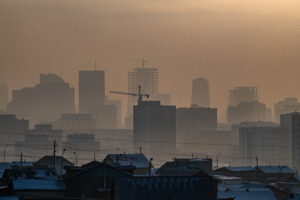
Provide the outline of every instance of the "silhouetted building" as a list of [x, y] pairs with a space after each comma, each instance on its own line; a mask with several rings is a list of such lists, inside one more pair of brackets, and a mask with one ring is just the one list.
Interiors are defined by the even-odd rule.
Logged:
[[[144, 62], [141, 68], [135, 68], [132, 72], [128, 72], [128, 92], [131, 93], [138, 93], [138, 86], [140, 85], [142, 89], [142, 93], [151, 95], [150, 96], [150, 100], [156, 100], [158, 93], [158, 69], [156, 68], [148, 68], [144, 67]], [[129, 95], [131, 96], [128, 96], [128, 109], [126, 123], [126, 128], [132, 128], [133, 126], [133, 105], [137, 105], [138, 97], [133, 96]]]
[[143, 149], [144, 154], [149, 155], [168, 153], [173, 153], [176, 149], [176, 106], [162, 106], [159, 101], [143, 101], [140, 105], [134, 106], [134, 148], [135, 152], [138, 152], [140, 147]]
[[27, 120], [21, 119], [17, 119], [15, 115], [0, 115], [0, 141], [3, 141], [6, 145], [13, 144], [14, 144], [15, 141], [19, 141], [23, 140], [25, 131], [29, 129], [29, 121]]
[[135, 167], [134, 174], [137, 175], [147, 175], [149, 174], [149, 170], [151, 170], [153, 166], [145, 156], [146, 155], [140, 154], [128, 154], [124, 153], [126, 154], [108, 154], [102, 162], [111, 166], [121, 166], [125, 167], [127, 166], [131, 166]]
[[188, 108], [176, 108], [176, 130], [177, 148], [182, 149], [189, 149], [194, 147], [190, 143], [196, 143], [201, 141], [201, 135], [207, 132], [217, 131], [217, 108], [193, 107]]
[[116, 100], [108, 99], [106, 96], [106, 100], [105, 104], [108, 105], [112, 105], [116, 107], [116, 112], [117, 110], [116, 117], [116, 122], [117, 126], [114, 128], [121, 128], [122, 124], [122, 104], [121, 100]]
[[285, 114], [297, 111], [300, 111], [300, 104], [297, 99], [296, 97], [288, 97], [290, 98], [286, 98], [282, 101], [280, 101], [274, 104], [274, 117], [276, 122], [279, 123], [280, 121], [280, 116], [281, 114]]
[[[66, 152], [66, 156], [69, 157], [73, 157], [74, 159], [74, 163], [76, 163], [76, 160], [80, 162], [80, 160], [92, 160], [95, 154], [99, 153], [100, 147], [100, 142], [96, 141], [95, 139], [95, 135], [93, 134], [72, 134], [67, 136], [67, 140], [65, 142], [64, 141], [62, 146], [67, 150]], [[74, 154], [76, 154], [75, 158]]]
[[61, 130], [66, 131], [75, 131], [84, 132], [87, 130], [95, 129], [95, 119], [91, 117], [93, 116], [90, 114], [62, 114], [60, 118], [58, 120], [56, 124], [56, 127]]
[[63, 113], [74, 113], [74, 88], [72, 88], [60, 77], [54, 74], [40, 74], [40, 83], [33, 87], [23, 88], [19, 90], [14, 90], [13, 92], [12, 101], [8, 105], [8, 109], [7, 109], [9, 113], [15, 114], [19, 117], [23, 117], [30, 120], [31, 125], [38, 123], [43, 123], [46, 121], [54, 121]]
[[41, 158], [34, 163], [34, 166], [38, 168], [46, 168], [50, 169], [54, 167], [57, 174], [60, 175], [64, 174], [65, 172], [64, 166], [65, 167], [69, 166], [70, 168], [74, 164], [65, 158], [61, 156], [55, 156], [55, 159], [53, 155], [46, 155]]
[[256, 166], [257, 164], [262, 165], [277, 165], [278, 163], [281, 165], [288, 165], [290, 161], [284, 160], [289, 156], [285, 150], [286, 146], [289, 144], [285, 142], [285, 133], [281, 127], [276, 127], [275, 124], [272, 126], [265, 126], [239, 127], [239, 144], [241, 149], [240, 152], [240, 157], [244, 166]]
[[258, 101], [257, 88], [258, 87], [236, 87], [232, 90], [230, 90], [229, 99], [229, 105], [235, 106], [243, 102], [249, 102]]
[[227, 115], [228, 123], [231, 124], [236, 124], [240, 123], [244, 121], [272, 121], [272, 114], [270, 109], [266, 107], [266, 105], [257, 101], [252, 101], [250, 102], [242, 102], [237, 105], [229, 105], [227, 111]]
[[196, 105], [200, 107], [209, 107], [210, 103], [209, 84], [208, 80], [207, 80], [203, 78], [196, 78], [198, 79], [194, 79], [192, 83], [192, 94], [191, 103], [192, 105]]
[[90, 106], [89, 111], [89, 113], [91, 113], [96, 122], [95, 124], [97, 129], [116, 129], [117, 127], [117, 107], [114, 105], [104, 105], [100, 106]]
[[287, 159], [291, 159], [291, 163], [294, 169], [295, 168], [298, 172], [300, 169], [300, 113], [296, 112], [292, 112], [294, 113], [285, 114], [281, 115], [280, 122], [281, 127], [285, 129], [286, 136], [286, 140], [288, 140], [289, 145], [285, 147], [290, 151], [290, 157], [286, 158]]
[[105, 72], [103, 71], [79, 71], [79, 112], [82, 113], [89, 113], [90, 109], [90, 107], [101, 106], [105, 104]]
[[60, 147], [61, 147], [63, 138], [63, 134], [62, 130], [56, 130], [52, 129], [52, 126], [48, 124], [37, 124], [36, 126], [35, 124], [35, 129], [25, 131], [25, 138], [23, 141], [19, 141], [15, 142], [15, 154], [18, 155], [22, 152], [24, 156], [30, 156], [31, 158], [37, 156], [45, 155], [47, 154], [51, 154], [53, 151], [54, 140], [56, 141], [56, 145]]
[[8, 89], [6, 84], [2, 83], [0, 83], [0, 113], [6, 111], [8, 102]]

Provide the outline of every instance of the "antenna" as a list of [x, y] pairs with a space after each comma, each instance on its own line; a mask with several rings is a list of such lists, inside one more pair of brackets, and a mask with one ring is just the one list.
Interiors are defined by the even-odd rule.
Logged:
[[56, 148], [57, 144], [56, 146], [56, 140], [54, 140], [53, 149], [53, 168], [56, 169], [55, 160], [56, 162]]

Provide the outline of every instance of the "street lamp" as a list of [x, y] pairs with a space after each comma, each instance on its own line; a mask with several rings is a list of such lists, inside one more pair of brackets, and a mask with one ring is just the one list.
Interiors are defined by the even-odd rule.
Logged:
[[77, 166], [78, 157], [76, 152], [73, 152], [73, 153], [75, 156], [75, 166]]

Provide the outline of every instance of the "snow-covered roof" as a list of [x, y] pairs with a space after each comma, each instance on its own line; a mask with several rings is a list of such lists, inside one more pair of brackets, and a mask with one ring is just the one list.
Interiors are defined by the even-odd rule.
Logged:
[[218, 192], [218, 199], [223, 199], [232, 198], [235, 200], [276, 200], [276, 198], [273, 192], [271, 191], [259, 191], [249, 192], [243, 191], [233, 192], [230, 191], [226, 192]]
[[218, 187], [218, 199], [234, 198], [236, 200], [276, 200], [276, 198], [274, 194], [265, 184], [257, 183], [249, 183], [247, 184], [239, 184], [233, 185], [219, 184]]
[[295, 171], [294, 170], [287, 166], [258, 166], [259, 169], [265, 173], [295, 173]]
[[254, 168], [250, 166], [244, 166], [240, 167], [225, 167], [227, 170], [232, 171], [255, 171], [255, 168]]
[[148, 168], [149, 166], [149, 162], [147, 158], [142, 154], [108, 154], [107, 157], [108, 158], [112, 159], [114, 163], [123, 166], [134, 166], [137, 168]]
[[13, 186], [14, 190], [64, 190], [65, 188], [65, 184], [63, 181], [55, 180], [36, 179], [17, 179], [13, 181]]
[[19, 200], [19, 197], [15, 196], [0, 196], [0, 200]]

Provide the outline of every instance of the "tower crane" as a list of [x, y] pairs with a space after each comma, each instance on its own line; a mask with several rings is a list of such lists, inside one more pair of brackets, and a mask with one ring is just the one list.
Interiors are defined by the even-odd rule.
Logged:
[[145, 94], [141, 93], [141, 87], [139, 84], [138, 89], [138, 93], [130, 93], [115, 91], [110, 91], [110, 93], [117, 94], [127, 95], [132, 96], [138, 96], [138, 104], [139, 106], [142, 102], [143, 97], [149, 98], [150, 96], [149, 94]]

